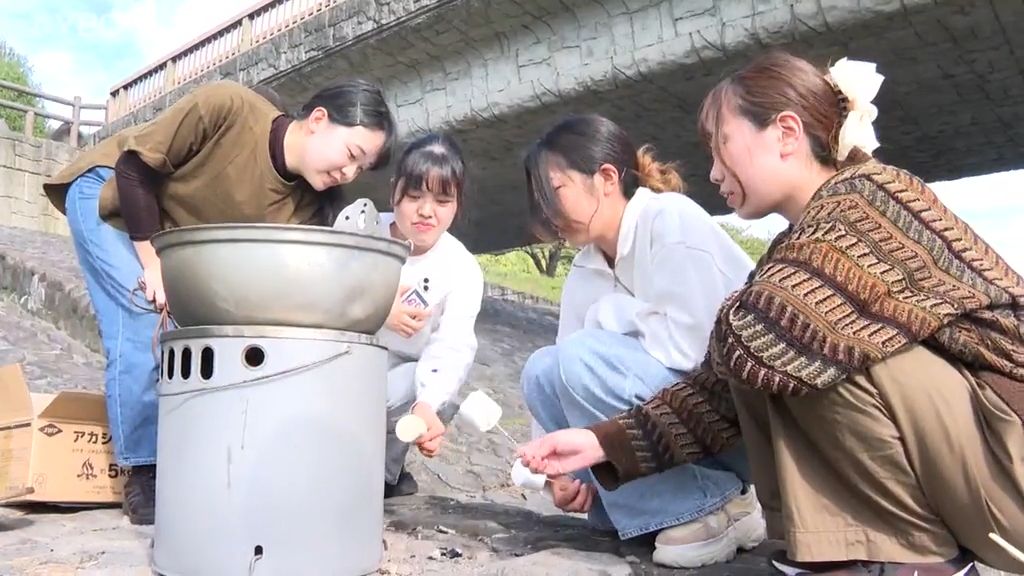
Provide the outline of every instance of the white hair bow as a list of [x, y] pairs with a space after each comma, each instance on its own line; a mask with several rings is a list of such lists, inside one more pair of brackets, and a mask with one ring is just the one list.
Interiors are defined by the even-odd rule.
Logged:
[[837, 160], [844, 161], [853, 147], [857, 147], [870, 154], [880, 146], [872, 124], [878, 113], [877, 107], [871, 103], [877, 94], [884, 79], [883, 75], [876, 73], [876, 64], [869, 62], [849, 60], [845, 57], [834, 64], [829, 70], [831, 80], [849, 101], [848, 114], [840, 130], [837, 151]]

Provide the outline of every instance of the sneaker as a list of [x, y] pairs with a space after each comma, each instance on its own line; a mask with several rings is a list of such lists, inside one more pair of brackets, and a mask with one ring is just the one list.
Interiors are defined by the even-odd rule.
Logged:
[[697, 568], [734, 559], [739, 549], [748, 550], [755, 548], [766, 539], [766, 526], [762, 511], [752, 487], [746, 493], [736, 496], [718, 511], [690, 522], [663, 530], [657, 535], [653, 557], [654, 563], [671, 568]]
[[805, 574], [841, 576], [979, 576], [974, 562], [965, 556], [961, 555], [949, 561], [936, 563], [894, 563], [853, 561], [831, 562], [802, 562], [790, 560], [784, 551], [777, 551], [771, 555], [771, 563], [777, 572], [789, 576]]
[[150, 525], [154, 524], [155, 507], [156, 466], [152, 465], [133, 466], [125, 483], [122, 509], [132, 525]]
[[418, 492], [418, 484], [414, 477], [408, 472], [403, 469], [400, 474], [395, 484], [389, 484], [385, 482], [384, 491], [384, 498], [387, 499], [397, 497], [413, 495]]

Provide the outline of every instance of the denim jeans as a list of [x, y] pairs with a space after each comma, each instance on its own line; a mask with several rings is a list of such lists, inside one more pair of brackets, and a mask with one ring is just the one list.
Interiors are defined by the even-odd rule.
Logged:
[[[681, 379], [680, 373], [667, 368], [647, 353], [637, 339], [607, 331], [588, 329], [574, 333], [557, 345], [545, 347], [533, 353], [524, 367], [522, 381], [525, 403], [536, 422], [547, 432], [573, 427], [583, 427], [606, 419], [644, 402], [660, 390]], [[577, 472], [576, 477], [597, 487], [601, 502], [596, 499], [590, 513], [590, 521], [596, 528], [616, 530], [622, 540], [691, 521], [716, 511], [740, 492], [749, 477], [745, 453], [741, 446], [718, 457], [703, 460], [696, 464], [679, 466], [658, 474], [638, 479], [612, 491], [605, 490], [596, 482], [589, 470]]]
[[[96, 167], [78, 177], [70, 186], [66, 202], [66, 214], [74, 246], [96, 317], [106, 360], [105, 389], [108, 418], [117, 462], [123, 466], [136, 466], [156, 463], [158, 360], [153, 348], [154, 336], [159, 324], [159, 314], [141, 308], [132, 303], [132, 292], [143, 272], [132, 242], [127, 234], [102, 221], [99, 215], [99, 199], [101, 187], [114, 174], [110, 168]], [[141, 306], [146, 306], [145, 298], [136, 294], [133, 299]]]

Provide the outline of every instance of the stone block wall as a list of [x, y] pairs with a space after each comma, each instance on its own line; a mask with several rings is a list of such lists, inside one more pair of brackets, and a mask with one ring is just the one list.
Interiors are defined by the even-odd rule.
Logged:
[[78, 151], [66, 144], [26, 136], [8, 131], [0, 130], [0, 226], [10, 226], [55, 234], [68, 235], [68, 229], [65, 217], [53, 207], [43, 193], [42, 182], [72, 160]]

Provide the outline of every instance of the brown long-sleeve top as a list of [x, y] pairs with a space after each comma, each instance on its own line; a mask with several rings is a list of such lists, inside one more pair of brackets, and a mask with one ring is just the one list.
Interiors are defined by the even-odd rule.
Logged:
[[[129, 236], [133, 240], [147, 240], [161, 230], [160, 211], [157, 193], [164, 177], [159, 171], [145, 163], [139, 155], [132, 151], [124, 151], [115, 164], [115, 176], [121, 213]], [[268, 145], [271, 163], [276, 173], [287, 182], [295, 183], [299, 180], [298, 176], [288, 171], [284, 151], [284, 141], [288, 128], [292, 121], [288, 116], [280, 115], [272, 121]]]
[[874, 161], [840, 171], [817, 191], [799, 222], [776, 238], [745, 286], [723, 303], [718, 315], [706, 358], [701, 368], [645, 403], [592, 427], [609, 460], [593, 468], [596, 479], [611, 490], [623, 483], [722, 451], [741, 437], [729, 387], [730, 382], [769, 394], [800, 395], [840, 385], [848, 376], [921, 342], [989, 384], [1024, 421], [1024, 279], [966, 225], [943, 205], [924, 182], [906, 172]]
[[325, 224], [342, 200], [336, 190], [319, 194], [304, 181], [276, 168], [272, 155], [274, 135], [282, 145], [287, 118], [265, 98], [238, 83], [223, 81], [202, 85], [147, 123], [123, 130], [82, 153], [67, 167], [44, 184], [44, 190], [54, 206], [64, 213], [68, 187], [77, 177], [96, 166], [114, 167], [117, 175], [106, 182], [100, 194], [100, 215], [106, 222], [130, 233], [134, 240], [146, 239], [157, 230], [197, 224], [235, 223], [264, 223]]

